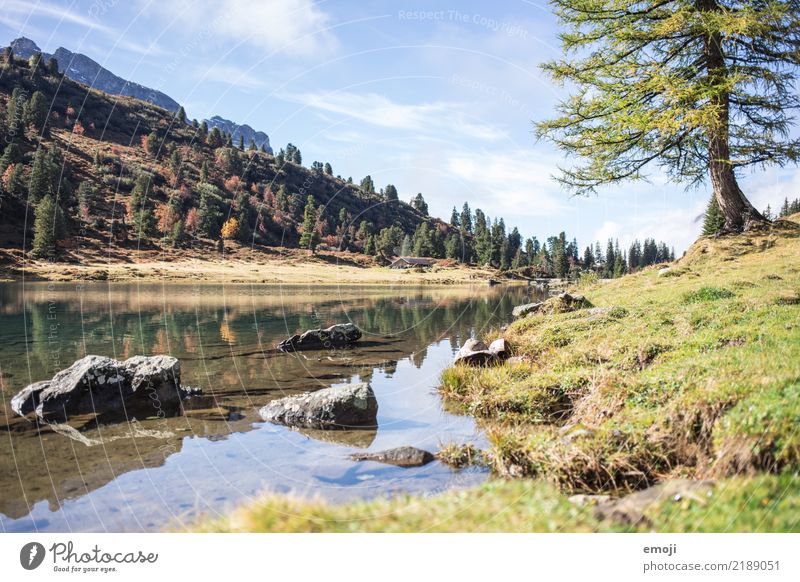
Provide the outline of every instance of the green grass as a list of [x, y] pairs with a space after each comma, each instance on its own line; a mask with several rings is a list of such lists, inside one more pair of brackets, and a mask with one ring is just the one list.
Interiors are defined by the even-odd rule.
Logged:
[[[488, 428], [493, 445], [487, 455], [497, 473], [504, 476], [545, 478], [567, 492], [620, 492], [636, 490], [672, 476], [706, 478], [800, 469], [800, 304], [792, 299], [800, 288], [800, 239], [796, 230], [779, 230], [699, 241], [676, 267], [660, 275], [657, 267], [610, 282], [592, 284], [581, 290], [592, 304], [605, 310], [552, 311], [544, 315], [530, 315], [511, 324], [503, 334], [516, 354], [528, 356], [525, 363], [489, 368], [450, 368], [442, 374], [442, 392], [452, 407], [478, 416]], [[568, 438], [573, 426], [581, 429], [578, 438]]]
[[686, 532], [788, 532], [800, 530], [800, 480], [795, 476], [769, 476], [746, 479], [732, 479], [718, 482], [708, 495], [663, 500], [643, 509], [645, 520], [633, 526], [597, 519], [593, 507], [573, 504], [554, 488], [540, 481], [527, 480], [495, 481], [468, 490], [452, 491], [433, 497], [400, 497], [396, 499], [333, 505], [318, 501], [306, 501], [285, 496], [269, 496], [250, 506], [236, 511], [223, 519], [203, 519], [194, 530], [209, 532], [575, 532], [681, 531]]
[[[408, 497], [335, 506], [274, 496], [219, 521], [202, 521], [201, 530], [246, 531], [611, 531], [800, 531], [800, 231], [784, 226], [740, 236], [700, 239], [671, 270], [650, 269], [609, 282], [583, 281], [581, 291], [596, 308], [564, 312], [560, 305], [514, 322], [505, 331], [488, 333], [487, 341], [502, 335], [524, 362], [488, 368], [451, 367], [442, 373], [441, 389], [447, 408], [476, 416], [489, 435], [490, 447], [480, 455], [497, 477], [482, 487], [430, 497]], [[628, 526], [598, 520], [591, 508], [574, 506], [566, 497], [573, 493], [626, 494], [672, 478], [716, 479], [711, 497], [668, 500], [646, 508], [646, 523]], [[447, 446], [445, 457], [459, 464], [465, 453], [455, 444]]]

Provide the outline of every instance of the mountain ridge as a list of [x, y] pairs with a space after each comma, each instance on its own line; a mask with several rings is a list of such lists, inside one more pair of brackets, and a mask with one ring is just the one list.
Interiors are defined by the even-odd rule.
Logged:
[[[38, 53], [46, 60], [54, 57], [58, 64], [58, 70], [72, 80], [113, 95], [131, 97], [145, 101], [174, 113], [179, 110], [180, 104], [168, 95], [160, 91], [123, 78], [115, 74], [84, 54], [73, 52], [61, 46], [52, 54], [42, 51], [35, 41], [24, 36], [12, 40], [9, 45], [17, 56], [27, 59]], [[263, 145], [267, 153], [273, 153], [268, 136], [265, 132], [256, 130], [247, 124], [240, 124], [217, 115], [205, 120], [210, 128], [216, 128], [231, 134], [234, 141], [238, 141], [240, 134], [247, 146], [252, 139], [260, 149]]]

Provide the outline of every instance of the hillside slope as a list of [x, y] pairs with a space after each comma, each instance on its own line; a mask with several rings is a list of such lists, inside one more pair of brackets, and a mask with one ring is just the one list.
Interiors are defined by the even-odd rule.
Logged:
[[[31, 251], [37, 205], [47, 196], [57, 200], [67, 224], [53, 258], [80, 262], [83, 252], [101, 249], [112, 259], [133, 250], [177, 248], [206, 252], [219, 246], [222, 237], [228, 246], [245, 245], [256, 251], [270, 247], [298, 247], [309, 197], [313, 200], [312, 223], [317, 239], [331, 248], [362, 252], [370, 239], [389, 226], [397, 230], [394, 238], [412, 233], [423, 221], [446, 233], [448, 227], [401, 201], [390, 200], [322, 171], [321, 163], [310, 169], [257, 150], [242, 151], [232, 146], [231, 136], [192, 123], [159, 107], [131, 98], [111, 96], [48, 71], [43, 65], [33, 71], [29, 62], [18, 59], [4, 65], [0, 80], [0, 105], [5, 122], [0, 130], [7, 146], [2, 161], [0, 244], [6, 262], [20, 263], [23, 251]], [[237, 228], [221, 231], [228, 220], [235, 219]]]

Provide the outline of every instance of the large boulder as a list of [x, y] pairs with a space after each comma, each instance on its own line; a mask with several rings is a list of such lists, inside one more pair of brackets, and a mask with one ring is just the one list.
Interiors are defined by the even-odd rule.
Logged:
[[357, 383], [324, 389], [318, 391], [282, 398], [271, 402], [259, 411], [261, 418], [266, 421], [293, 427], [320, 429], [375, 428], [378, 406], [374, 392], [367, 383]]
[[72, 416], [93, 413], [98, 415], [117, 414], [127, 417], [171, 414], [179, 409], [181, 400], [193, 391], [180, 386], [180, 364], [177, 359], [170, 356], [134, 357], [122, 362], [106, 357], [91, 355], [78, 360], [68, 368], [57, 373], [51, 380], [32, 384], [20, 391], [12, 400], [12, 408], [17, 414], [24, 415], [34, 412], [44, 422], [65, 422]]
[[432, 453], [412, 446], [404, 446], [373, 453], [359, 453], [351, 455], [351, 459], [358, 461], [371, 461], [394, 465], [401, 467], [416, 467], [425, 465], [433, 461], [435, 457]]
[[304, 350], [327, 349], [349, 345], [357, 341], [362, 337], [362, 333], [360, 329], [352, 323], [347, 323], [343, 324], [337, 324], [324, 329], [317, 329], [309, 330], [301, 334], [297, 334], [279, 343], [276, 349], [286, 352], [291, 352]]

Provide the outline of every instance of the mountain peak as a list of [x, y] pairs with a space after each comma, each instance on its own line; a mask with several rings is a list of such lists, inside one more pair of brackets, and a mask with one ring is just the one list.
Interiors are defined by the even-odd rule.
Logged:
[[[44, 59], [55, 58], [60, 72], [64, 73], [70, 79], [110, 94], [133, 97], [156, 105], [173, 112], [178, 111], [180, 104], [162, 92], [119, 77], [86, 55], [73, 52], [61, 46], [52, 55], [43, 52], [34, 41], [23, 36], [12, 41], [10, 45], [16, 57], [28, 59], [34, 54], [41, 54]], [[207, 121], [210, 127], [217, 127], [221, 130], [231, 134], [235, 142], [241, 136], [247, 146], [252, 139], [258, 147], [264, 146], [267, 152], [272, 153], [268, 135], [245, 124], [241, 125], [216, 115]]]
[[28, 58], [36, 53], [41, 53], [42, 51], [34, 41], [24, 36], [16, 39], [11, 42], [10, 45], [15, 55], [19, 56], [23, 58]]
[[246, 147], [249, 146], [250, 141], [253, 140], [258, 148], [263, 146], [267, 152], [271, 154], [273, 153], [267, 134], [261, 131], [256, 130], [247, 124], [238, 124], [230, 120], [223, 118], [219, 115], [215, 115], [206, 121], [210, 129], [216, 127], [222, 131], [231, 134], [234, 144], [238, 142], [240, 135], [242, 138]]

